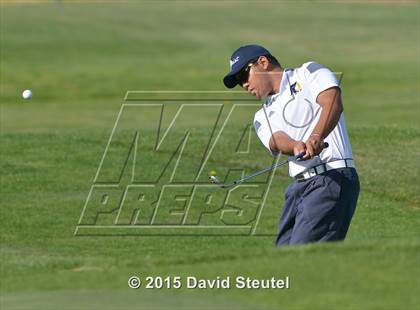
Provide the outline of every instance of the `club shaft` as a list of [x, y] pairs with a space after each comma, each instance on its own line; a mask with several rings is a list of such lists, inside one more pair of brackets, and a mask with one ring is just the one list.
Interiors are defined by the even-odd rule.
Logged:
[[275, 164], [257, 171], [253, 173], [248, 175], [241, 179], [236, 181], [236, 183], [242, 182], [249, 179], [253, 177], [264, 173], [274, 169], [288, 163], [290, 160], [288, 159]]
[[[274, 164], [270, 166], [257, 171], [244, 177], [244, 178], [240, 179], [228, 184], [222, 184], [221, 186], [224, 188], [228, 188], [239, 184], [249, 179], [266, 172], [269, 171], [286, 164], [290, 162], [290, 161], [294, 161], [299, 159], [305, 156], [306, 152], [304, 151], [292, 157], [278, 163]], [[326, 148], [330, 145], [328, 143], [324, 142], [324, 148]]]
[[299, 154], [293, 157], [280, 162], [267, 167], [257, 171], [244, 177], [245, 178], [240, 179], [228, 184], [224, 184], [223, 186], [224, 188], [228, 188], [241, 183], [247, 180], [256, 176], [272, 170], [288, 163], [291, 161], [296, 160], [304, 156], [304, 152]]

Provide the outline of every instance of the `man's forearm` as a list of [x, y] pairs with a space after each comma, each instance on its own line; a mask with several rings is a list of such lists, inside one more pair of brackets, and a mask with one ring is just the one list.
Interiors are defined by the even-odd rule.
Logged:
[[272, 136], [269, 143], [270, 149], [274, 152], [280, 152], [283, 154], [290, 155], [294, 155], [294, 148], [296, 141], [288, 136], [287, 134], [281, 131], [276, 131]]
[[319, 135], [320, 138], [323, 139], [328, 136], [333, 129], [334, 129], [338, 122], [343, 109], [340, 92], [339, 89], [333, 88], [324, 92], [326, 93], [321, 95], [318, 101], [322, 108], [319, 120], [312, 132], [313, 135]]

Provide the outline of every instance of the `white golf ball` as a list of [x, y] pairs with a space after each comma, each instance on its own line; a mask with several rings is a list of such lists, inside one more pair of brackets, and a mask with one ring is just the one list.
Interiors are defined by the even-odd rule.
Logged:
[[26, 90], [24, 90], [22, 94], [23, 99], [30, 99], [32, 96], [32, 91], [28, 89]]

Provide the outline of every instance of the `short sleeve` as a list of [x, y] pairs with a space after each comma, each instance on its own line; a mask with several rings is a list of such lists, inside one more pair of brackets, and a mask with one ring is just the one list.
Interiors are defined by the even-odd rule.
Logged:
[[311, 98], [310, 97], [311, 102], [315, 102], [319, 94], [323, 91], [328, 89], [332, 87], [340, 87], [336, 77], [333, 72], [329, 69], [318, 63], [314, 62], [307, 63], [305, 75], [306, 75], [310, 90]]

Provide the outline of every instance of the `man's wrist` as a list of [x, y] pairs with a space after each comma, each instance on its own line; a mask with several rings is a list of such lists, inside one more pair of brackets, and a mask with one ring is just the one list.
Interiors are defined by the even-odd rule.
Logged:
[[309, 136], [312, 137], [317, 137], [321, 139], [322, 139], [322, 135], [318, 133], [313, 133]]

